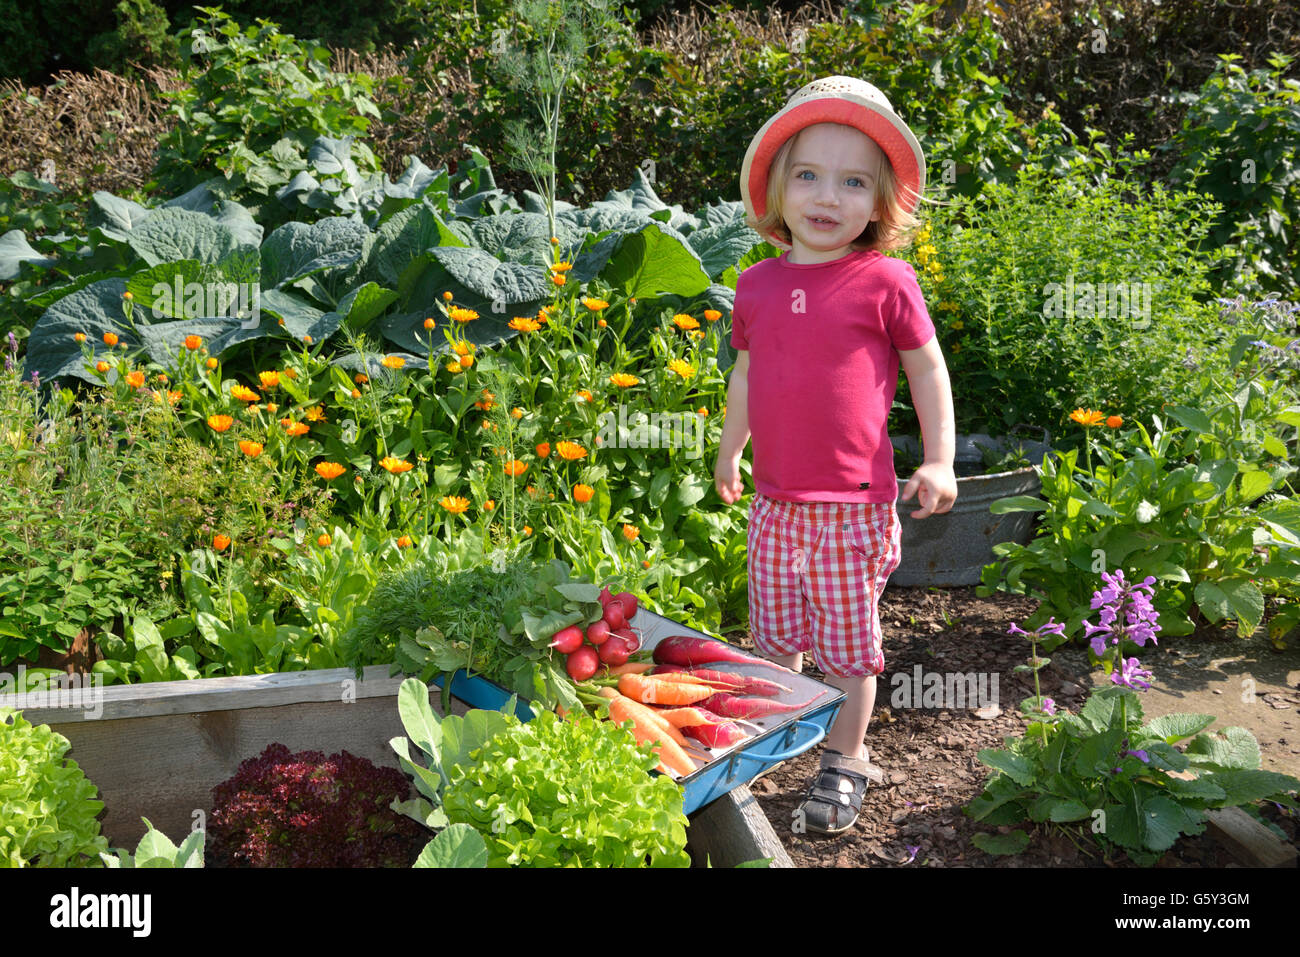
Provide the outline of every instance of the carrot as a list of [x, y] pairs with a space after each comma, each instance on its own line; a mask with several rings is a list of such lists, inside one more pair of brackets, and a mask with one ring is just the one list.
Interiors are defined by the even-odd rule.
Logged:
[[721, 719], [700, 708], [687, 706], [688, 707], [656, 709], [655, 713], [667, 720], [673, 726], [680, 729], [692, 727], [705, 726], [718, 723]]
[[757, 664], [788, 672], [790, 670], [773, 662], [745, 654], [720, 641], [679, 635], [666, 638], [655, 645], [653, 656], [656, 663], [682, 665], [687, 667], [721, 661]]
[[695, 771], [694, 763], [681, 747], [657, 725], [630, 706], [637, 703], [615, 692], [609, 700], [610, 719], [619, 724], [631, 722], [633, 733], [638, 743], [651, 742], [661, 762], [660, 768], [666, 767], [683, 776], [689, 775]]
[[[638, 723], [647, 723], [657, 728], [665, 733], [680, 745], [685, 746], [686, 740], [680, 731], [658, 712], [634, 700], [629, 698], [627, 707], [632, 713], [637, 714], [639, 719]], [[602, 687], [598, 693], [611, 701], [619, 696], [619, 692], [612, 688]]]
[[619, 666], [605, 669], [605, 673], [615, 676], [620, 676], [624, 674], [644, 674], [654, 668], [653, 662], [632, 662], [631, 661]]
[[619, 678], [619, 691], [628, 697], [645, 704], [690, 705], [709, 697], [717, 692], [706, 686], [700, 686], [678, 682], [664, 681], [653, 677], [640, 675], [624, 675]]
[[668, 673], [655, 673], [646, 676], [662, 681], [674, 682], [703, 687], [709, 687], [719, 690], [737, 693], [740, 686], [730, 682], [721, 681], [691, 672], [681, 671]]

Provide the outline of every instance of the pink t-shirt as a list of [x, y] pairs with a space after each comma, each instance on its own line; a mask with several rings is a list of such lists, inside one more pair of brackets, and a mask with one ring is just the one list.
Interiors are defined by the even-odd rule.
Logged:
[[912, 265], [873, 250], [855, 252], [825, 264], [791, 264], [786, 254], [754, 264], [739, 276], [733, 312], [731, 345], [749, 352], [748, 412], [753, 448], [753, 474], [756, 490], [772, 498], [789, 501], [888, 502], [898, 497], [887, 419], [898, 383], [899, 351], [923, 347], [935, 333]]

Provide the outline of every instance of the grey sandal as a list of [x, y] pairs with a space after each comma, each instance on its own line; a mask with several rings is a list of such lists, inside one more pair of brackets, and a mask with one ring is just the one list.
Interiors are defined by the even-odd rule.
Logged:
[[872, 782], [879, 784], [883, 781], [883, 772], [867, 760], [850, 758], [836, 751], [828, 750], [823, 753], [819, 772], [797, 812], [806, 830], [826, 834], [838, 834], [848, 830], [856, 823], [868, 785]]

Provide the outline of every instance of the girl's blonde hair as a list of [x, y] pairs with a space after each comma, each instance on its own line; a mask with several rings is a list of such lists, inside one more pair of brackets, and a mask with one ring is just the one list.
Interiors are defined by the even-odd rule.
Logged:
[[[911, 211], [913, 204], [924, 199], [899, 183], [888, 157], [882, 153], [882, 162], [877, 187], [877, 209], [880, 214], [879, 219], [870, 221], [864, 231], [849, 245], [856, 250], [873, 249], [883, 251], [907, 248], [922, 223]], [[792, 237], [785, 221], [781, 202], [784, 186], [790, 174], [794, 144], [800, 134], [796, 133], [782, 144], [770, 164], [766, 195], [766, 210], [755, 226], [760, 235], [773, 234], [790, 246]]]

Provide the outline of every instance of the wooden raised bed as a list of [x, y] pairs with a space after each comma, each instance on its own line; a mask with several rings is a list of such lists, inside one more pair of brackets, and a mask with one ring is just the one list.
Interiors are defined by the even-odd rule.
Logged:
[[[205, 826], [211, 811], [211, 788], [233, 776], [243, 760], [258, 756], [269, 744], [279, 742], [293, 751], [313, 750], [331, 754], [344, 750], [382, 766], [400, 767], [389, 740], [406, 735], [397, 710], [397, 694], [404, 676], [389, 677], [389, 665], [368, 666], [359, 681], [350, 668], [101, 687], [102, 708], [53, 707], [21, 709], [32, 724], [46, 724], [72, 742], [69, 755], [97, 788], [105, 809], [100, 828], [111, 846], [133, 848], [145, 832], [142, 817], [177, 842], [194, 828]], [[716, 868], [770, 856], [775, 866], [791, 866], [773, 830], [746, 789], [741, 788], [693, 814], [689, 833], [691, 851], [703, 862], [705, 853]], [[19, 707], [19, 695], [0, 695], [0, 707]], [[469, 707], [453, 696], [452, 713], [463, 714]], [[430, 702], [440, 715], [440, 690], [434, 687]]]

